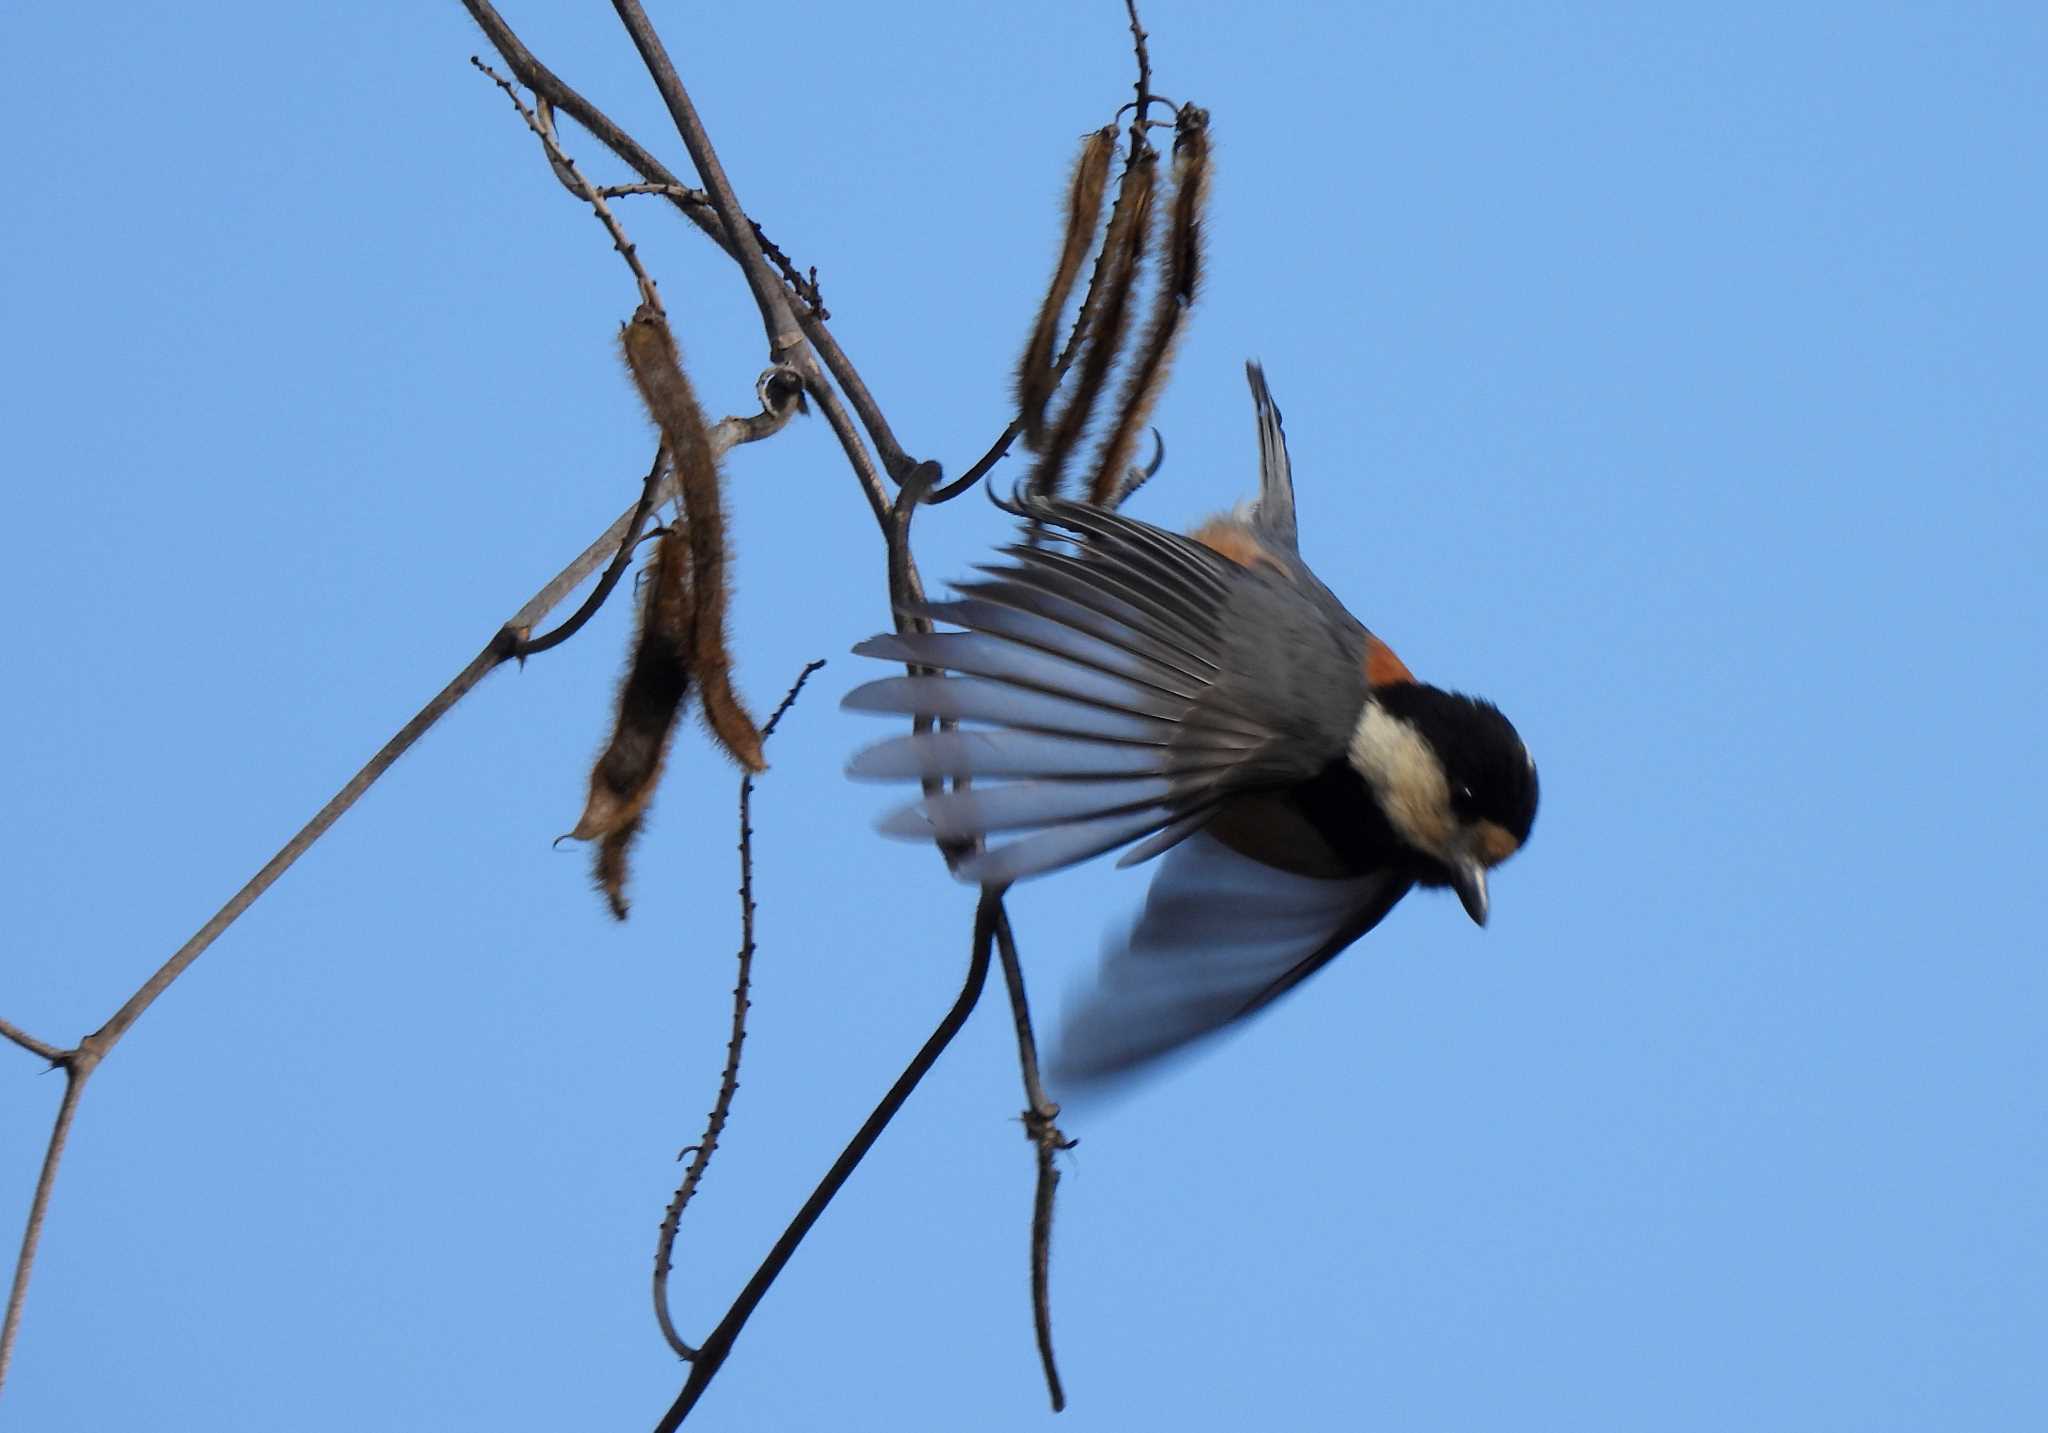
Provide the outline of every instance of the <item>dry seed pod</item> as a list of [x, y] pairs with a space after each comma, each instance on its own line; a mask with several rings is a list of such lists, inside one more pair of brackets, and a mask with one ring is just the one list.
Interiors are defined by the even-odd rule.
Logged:
[[622, 828], [603, 837], [597, 849], [593, 865], [593, 877], [616, 919], [624, 921], [630, 912], [624, 889], [630, 874], [629, 854], [643, 824], [643, 816], [635, 816]]
[[1088, 136], [1083, 142], [1067, 194], [1064, 237], [1059, 259], [1017, 369], [1016, 396], [1026, 445], [1036, 450], [1043, 436], [1045, 409], [1055, 383], [1054, 350], [1060, 320], [1101, 221], [1101, 210], [1117, 128], [1112, 124]]
[[1149, 149], [1129, 160], [1123, 175], [1079, 323], [1084, 330], [1079, 376], [1044, 445], [1039, 462], [1028, 480], [1031, 491], [1040, 496], [1056, 496], [1066, 463], [1088, 423], [1128, 331], [1131, 298], [1151, 235], [1152, 202], [1156, 177], [1156, 154]]
[[1206, 111], [1189, 104], [1179, 112], [1174, 153], [1174, 192], [1169, 206], [1160, 280], [1148, 324], [1117, 403], [1117, 417], [1099, 452], [1089, 501], [1109, 509], [1118, 506], [1132, 486], [1129, 467], [1136, 438], [1147, 422], [1170, 373], [1173, 350], [1200, 285], [1202, 220], [1207, 198], [1211, 168]]
[[725, 626], [728, 597], [728, 559], [718, 467], [701, 411], [682, 368], [674, 339], [661, 312], [643, 304], [622, 330], [621, 341], [627, 365], [646, 406], [668, 443], [687, 520], [693, 613], [690, 654], [706, 722], [717, 742], [748, 772], [765, 770], [759, 730], [732, 689]]
[[571, 835], [577, 839], [601, 841], [595, 860], [595, 878], [617, 918], [624, 920], [628, 909], [624, 894], [629, 851], [656, 788], [679, 710], [690, 686], [689, 643], [693, 622], [686, 541], [672, 531], [662, 536], [642, 598], [639, 626], [628, 671], [620, 687], [617, 716], [611, 741], [593, 766], [586, 808]]

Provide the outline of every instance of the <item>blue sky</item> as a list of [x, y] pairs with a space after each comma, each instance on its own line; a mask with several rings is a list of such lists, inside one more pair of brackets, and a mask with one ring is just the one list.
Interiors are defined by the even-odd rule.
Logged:
[[[1113, 1107], [1074, 1118], [1055, 1249], [1055, 1323], [1072, 1405], [1059, 1428], [2022, 1429], [2048, 1424], [2048, 983], [2043, 961], [2044, 381], [2048, 20], [2039, 6], [1304, 6], [1152, 5], [1157, 88], [1210, 107], [1218, 149], [1206, 295], [1159, 413], [1169, 464], [1132, 510], [1180, 526], [1245, 495], [1254, 469], [1242, 360], [1261, 357], [1290, 423], [1308, 559], [1422, 676], [1498, 699], [1542, 763], [1545, 803], [1528, 851], [1497, 875], [1490, 929], [1425, 896], [1245, 1033]], [[60, 1043], [93, 1028], [635, 491], [650, 439], [612, 352], [631, 282], [468, 55], [482, 45], [457, 6], [10, 7], [14, 175], [0, 209], [12, 691], [0, 712], [8, 906], [0, 1014]], [[12, 1427], [603, 1429], [649, 1427], [681, 1381], [646, 1308], [653, 1230], [717, 1081], [735, 942], [733, 772], [693, 727], [680, 739], [639, 860], [634, 920], [614, 927], [566, 849], [628, 634], [622, 601], [565, 648], [489, 679], [155, 1007], [94, 1080], [71, 1146], [2, 1412]], [[1128, 94], [1122, 12], [1093, 5], [655, 8], [748, 208], [823, 283], [839, 334], [912, 450], [959, 472], [1006, 421], [1006, 376], [1053, 254], [1054, 208], [1075, 143]], [[677, 1320], [700, 1335], [957, 987], [972, 904], [929, 854], [870, 834], [889, 796], [842, 780], [845, 756], [884, 728], [834, 708], [867, 666], [845, 650], [886, 623], [880, 542], [821, 420], [730, 458], [740, 685], [764, 709], [809, 658], [832, 659], [775, 740], [757, 804], [761, 917], [754, 1026], [732, 1131], [684, 1230]], [[1045, 1427], [1024, 1283], [1030, 1173], [1007, 1018], [992, 997], [800, 1253], [699, 1410], [708, 1428]], [[759, 326], [738, 275], [658, 208], [625, 206], [710, 408], [741, 408], [762, 362]], [[508, 8], [534, 50], [680, 168], [680, 148], [607, 6]], [[1019, 892], [1013, 905], [1043, 1019], [1142, 889], [1141, 876], [1088, 867]], [[61, 1079], [0, 1049], [0, 1228], [18, 1228]], [[920, 560], [934, 585], [980, 559], [1006, 524], [978, 498], [921, 519]]]

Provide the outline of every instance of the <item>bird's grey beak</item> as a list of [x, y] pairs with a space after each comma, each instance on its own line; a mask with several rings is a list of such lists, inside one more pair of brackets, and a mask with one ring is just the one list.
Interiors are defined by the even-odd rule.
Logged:
[[1451, 866], [1452, 884], [1469, 916], [1477, 925], [1484, 927], [1488, 919], [1489, 899], [1486, 870], [1477, 860], [1466, 859]]

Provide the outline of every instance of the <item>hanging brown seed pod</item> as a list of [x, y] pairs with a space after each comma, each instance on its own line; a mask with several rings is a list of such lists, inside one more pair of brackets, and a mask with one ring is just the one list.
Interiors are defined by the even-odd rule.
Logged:
[[622, 330], [621, 341], [628, 368], [648, 410], [668, 443], [687, 522], [693, 614], [690, 654], [706, 724], [719, 744], [748, 772], [765, 770], [758, 728], [731, 687], [731, 661], [725, 631], [729, 589], [729, 567], [719, 471], [701, 411], [681, 365], [674, 339], [661, 312], [644, 303]]
[[595, 859], [595, 878], [617, 919], [625, 919], [628, 905], [624, 895], [630, 848], [641, 827], [661, 773], [677, 716], [690, 682], [690, 636], [693, 626], [687, 541], [672, 530], [661, 537], [642, 595], [639, 624], [628, 669], [620, 688], [617, 715], [611, 740], [592, 768], [587, 805], [571, 836], [600, 842]]
[[1061, 318], [1101, 222], [1101, 211], [1117, 129], [1113, 124], [1085, 137], [1067, 194], [1064, 236], [1059, 258], [1016, 372], [1016, 395], [1025, 443], [1035, 450], [1042, 441], [1046, 407], [1056, 381], [1054, 350]]
[[1075, 384], [1043, 444], [1041, 456], [1027, 483], [1038, 496], [1056, 495], [1066, 465], [1090, 419], [1129, 330], [1131, 299], [1151, 237], [1152, 202], [1156, 180], [1156, 153], [1148, 147], [1127, 162], [1080, 319], [1084, 345]]
[[1202, 222], [1208, 195], [1211, 166], [1207, 112], [1191, 104], [1183, 106], [1177, 117], [1173, 167], [1174, 190], [1168, 209], [1161, 274], [1150, 317], [1116, 405], [1116, 421], [1102, 442], [1090, 491], [1090, 501], [1106, 508], [1116, 508], [1134, 485], [1130, 469], [1132, 450], [1170, 376], [1172, 355], [1200, 286], [1202, 253]]

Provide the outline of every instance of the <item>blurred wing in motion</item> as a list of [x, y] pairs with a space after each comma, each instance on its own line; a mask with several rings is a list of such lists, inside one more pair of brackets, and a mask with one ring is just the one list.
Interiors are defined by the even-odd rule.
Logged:
[[1071, 1088], [1118, 1076], [1250, 1015], [1293, 988], [1378, 924], [1411, 886], [1407, 878], [1387, 871], [1336, 880], [1292, 875], [1238, 854], [1204, 832], [1179, 843], [1162, 861], [1136, 924], [1124, 938], [1108, 940], [1093, 983], [1071, 999], [1048, 1070], [1056, 1085]]

